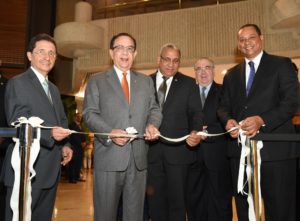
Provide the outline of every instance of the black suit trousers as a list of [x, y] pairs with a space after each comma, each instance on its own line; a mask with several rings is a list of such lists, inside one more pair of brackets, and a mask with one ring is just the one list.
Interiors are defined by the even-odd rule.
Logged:
[[232, 190], [231, 175], [230, 171], [229, 164], [220, 165], [218, 169], [213, 169], [208, 167], [205, 163], [203, 158], [203, 154], [200, 148], [200, 153], [198, 156], [197, 162], [193, 164], [189, 172], [188, 183], [188, 221], [232, 221]]
[[149, 206], [150, 217], [152, 221], [186, 221], [186, 191], [188, 170], [191, 164], [170, 164], [164, 160], [164, 161], [149, 163], [148, 166], [147, 194]]
[[[262, 162], [261, 167], [261, 188], [262, 198], [264, 203], [265, 219], [267, 221], [296, 221], [296, 183], [297, 163], [297, 159], [287, 159], [289, 160], [276, 161], [272, 161]], [[239, 159], [235, 158], [231, 158], [231, 164], [233, 176], [233, 184], [235, 192], [235, 197], [237, 210], [238, 220], [241, 221], [248, 221], [248, 208], [247, 197], [237, 193], [237, 182], [239, 163]]]
[[[32, 201], [31, 208], [32, 212], [31, 217], [31, 221], [51, 221], [55, 202], [56, 192], [57, 191], [59, 176], [58, 179], [54, 186], [50, 188], [46, 189], [38, 189], [32, 188]], [[5, 221], [11, 221], [13, 216], [12, 209], [11, 211], [10, 204], [10, 200], [13, 188], [11, 187], [7, 187], [6, 203], [5, 207], [6, 205]]]

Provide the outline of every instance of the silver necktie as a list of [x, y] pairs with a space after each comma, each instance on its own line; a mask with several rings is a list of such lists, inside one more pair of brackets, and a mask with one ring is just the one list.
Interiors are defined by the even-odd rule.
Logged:
[[206, 87], [202, 87], [201, 94], [200, 95], [201, 99], [202, 107], [204, 107], [206, 97], [205, 93], [206, 89]]
[[52, 100], [49, 88], [49, 84], [47, 79], [46, 78], [42, 84], [44, 90], [50, 102], [52, 103]]

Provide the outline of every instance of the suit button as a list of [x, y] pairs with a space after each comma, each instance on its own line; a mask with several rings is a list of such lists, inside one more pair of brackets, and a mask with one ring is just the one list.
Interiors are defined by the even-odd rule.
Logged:
[[133, 118], [132, 117], [132, 115], [129, 115], [129, 119]]
[[244, 109], [247, 109], [249, 107], [245, 106]]

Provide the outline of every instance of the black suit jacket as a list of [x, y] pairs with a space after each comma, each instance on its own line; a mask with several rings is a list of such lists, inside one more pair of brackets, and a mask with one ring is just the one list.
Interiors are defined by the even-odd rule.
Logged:
[[6, 83], [7, 83], [7, 79], [2, 76], [0, 72], [0, 127], [6, 127], [7, 125], [5, 117], [4, 106], [4, 98]]
[[[234, 119], [238, 122], [250, 116], [258, 115], [261, 116], [265, 123], [265, 126], [261, 128], [260, 132], [273, 133], [296, 133], [291, 120], [298, 105], [298, 81], [291, 61], [289, 58], [270, 55], [264, 52], [259, 66], [255, 75], [253, 83], [248, 97], [246, 97], [245, 74], [245, 61], [231, 69], [224, 78], [223, 87], [220, 104], [218, 110], [218, 114], [225, 126], [228, 119]], [[265, 161], [279, 160], [293, 158], [299, 155], [299, 150], [293, 142], [264, 142], [264, 146], [261, 152], [262, 160]], [[236, 138], [229, 143], [228, 154], [232, 157], [240, 157], [240, 148], [238, 148]]]
[[[49, 81], [49, 89], [51, 94], [53, 105], [50, 102], [41, 84], [30, 67], [27, 71], [9, 80], [7, 84], [5, 96], [5, 107], [6, 117], [9, 124], [15, 121], [20, 117], [23, 116], [28, 118], [32, 116], [36, 116], [44, 120], [43, 126], [61, 126], [65, 128], [68, 128], [67, 120], [61, 100], [60, 94], [56, 86]], [[62, 142], [56, 142], [51, 136], [51, 130], [43, 129], [41, 131], [41, 138], [40, 143], [41, 147], [40, 152], [34, 166], [36, 171], [36, 175], [32, 182], [32, 188], [51, 188], [59, 180], [58, 178], [60, 170], [61, 152], [61, 148], [64, 143]], [[6, 186], [12, 186], [14, 181], [14, 173], [10, 163], [13, 146], [12, 144], [8, 149], [5, 159], [4, 181]]]
[[[4, 105], [5, 89], [7, 81], [7, 79], [2, 76], [0, 72], [0, 127], [7, 127], [7, 124], [5, 116]], [[0, 138], [0, 173], [1, 171], [2, 165], [7, 147], [10, 141], [10, 138], [2, 138], [4, 137]]]
[[[228, 169], [227, 148], [227, 138], [226, 134], [221, 136], [213, 137], [208, 137], [200, 143], [199, 152], [199, 158], [203, 157], [203, 159], [207, 167], [211, 170], [223, 170]], [[226, 132], [222, 124], [217, 115], [217, 110], [219, 103], [222, 85], [213, 82], [208, 93], [203, 109], [204, 120], [202, 125], [207, 126], [207, 131], [213, 134]]]
[[[202, 122], [203, 115], [202, 113], [201, 102], [198, 88], [193, 78], [186, 76], [178, 72], [174, 76], [162, 111], [163, 115], [162, 123], [159, 129], [162, 135], [173, 138], [181, 137], [188, 134], [193, 130], [199, 131], [202, 127], [203, 123]], [[161, 140], [150, 144], [148, 155], [148, 160], [150, 163], [159, 158], [158, 156], [161, 150], [165, 158], [169, 163], [176, 164], [187, 164], [196, 160], [196, 151], [190, 149], [186, 142], [176, 143], [168, 143]], [[153, 78], [154, 84], [156, 87], [156, 73], [150, 76]]]

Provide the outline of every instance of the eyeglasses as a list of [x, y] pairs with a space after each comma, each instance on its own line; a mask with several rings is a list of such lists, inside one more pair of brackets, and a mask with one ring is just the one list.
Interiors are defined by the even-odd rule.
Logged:
[[34, 52], [34, 53], [38, 55], [39, 56], [44, 57], [48, 55], [50, 58], [55, 58], [57, 56], [56, 52], [52, 51], [47, 52], [43, 49], [40, 49]]
[[114, 45], [113, 50], [116, 50], [116, 52], [125, 52], [125, 51], [132, 54], [135, 52], [135, 47], [133, 46], [128, 46], [118, 45], [116, 46], [115, 47]]
[[160, 56], [162, 63], [167, 64], [173, 64], [178, 65], [180, 63], [180, 59], [178, 58], [173, 59], [173, 60], [167, 57]]
[[214, 67], [215, 66], [211, 66], [207, 65], [208, 66], [200, 67], [195, 67], [195, 71], [196, 73], [200, 73], [202, 71], [212, 70]]

